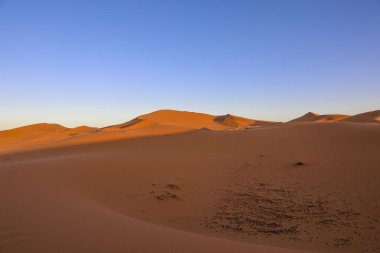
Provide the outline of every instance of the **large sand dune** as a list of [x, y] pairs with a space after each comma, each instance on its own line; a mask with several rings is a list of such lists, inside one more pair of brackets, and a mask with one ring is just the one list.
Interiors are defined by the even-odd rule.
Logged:
[[376, 110], [374, 111], [358, 114], [356, 115], [343, 120], [343, 121], [350, 122], [369, 123], [375, 123], [379, 124], [380, 122], [380, 110]]
[[276, 123], [267, 121], [256, 120], [230, 115], [216, 116], [207, 114], [172, 110], [160, 110], [148, 114], [142, 115], [128, 122], [113, 126], [105, 127], [101, 129], [84, 126], [70, 129], [56, 124], [37, 124], [13, 129], [4, 131], [0, 131], [0, 137], [3, 141], [0, 145], [0, 150], [16, 150], [22, 148], [35, 148], [46, 144], [51, 146], [64, 145], [93, 142], [100, 142], [125, 138], [171, 134], [192, 131], [196, 129], [203, 129], [219, 131], [222, 130], [229, 130], [244, 129], [272, 125]]
[[74, 128], [67, 128], [57, 124], [39, 123], [41, 124], [36, 124], [17, 128], [3, 131], [0, 131], [0, 150], [16, 150], [22, 148], [32, 147], [40, 146], [46, 144], [53, 143], [72, 138], [94, 133], [97, 131], [97, 128], [82, 126]]
[[374, 123], [379, 124], [380, 122], [380, 110], [376, 110], [374, 111], [373, 111], [362, 113], [352, 116], [341, 114], [329, 114], [321, 115], [311, 112], [309, 112], [302, 116], [298, 118], [289, 121], [289, 123], [299, 123], [322, 122], [338, 122], [336, 121], [343, 122], [366, 123]]
[[347, 118], [351, 116], [347, 115], [339, 114], [329, 114], [321, 115], [311, 112], [309, 112], [304, 115], [298, 118], [294, 119], [288, 122], [294, 123], [297, 122], [333, 122], [342, 120]]
[[58, 125], [38, 125], [0, 132], [0, 252], [220, 252], [314, 252], [379, 252], [380, 190], [380, 129], [378, 124], [342, 122], [295, 124], [270, 124], [266, 127], [254, 127], [256, 121], [229, 115], [221, 116], [171, 111], [160, 111], [141, 116], [127, 123], [102, 129], [86, 128], [68, 129]]
[[206, 128], [212, 130], [220, 130], [233, 129], [250, 128], [254, 126], [260, 125], [271, 124], [272, 122], [249, 119], [228, 114], [227, 115], [217, 116], [207, 114], [190, 112], [185, 111], [165, 110], [160, 110], [152, 113], [147, 114], [140, 116], [136, 118], [131, 121], [118, 125], [109, 127], [107, 128], [142, 128], [142, 127], [162, 125], [167, 126], [176, 126], [186, 128], [195, 129], [199, 129]]

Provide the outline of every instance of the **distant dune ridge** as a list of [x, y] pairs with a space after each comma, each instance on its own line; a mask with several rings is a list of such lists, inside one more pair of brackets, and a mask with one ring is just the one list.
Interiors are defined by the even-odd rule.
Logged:
[[[217, 116], [201, 113], [172, 110], [160, 110], [139, 116], [132, 120], [121, 124], [100, 128], [84, 126], [73, 128], [69, 128], [56, 124], [41, 123], [8, 130], [0, 131], [0, 150], [15, 149], [23, 147], [33, 148], [46, 143], [59, 143], [63, 144], [72, 143], [80, 143], [104, 141], [123, 138], [169, 134], [178, 133], [203, 129], [216, 131], [231, 130], [241, 130], [259, 127], [278, 126], [280, 122], [269, 121], [250, 119], [229, 114]], [[287, 123], [312, 123], [335, 122], [368, 123], [380, 124], [380, 111], [378, 110], [352, 116], [339, 114], [331, 114], [321, 115], [311, 112], [290, 121]]]
[[377, 110], [368, 112], [358, 114], [354, 116], [343, 119], [342, 121], [346, 122], [350, 122], [367, 123], [375, 123], [379, 124], [380, 122], [380, 110]]
[[298, 118], [294, 119], [288, 122], [294, 123], [297, 122], [330, 122], [339, 121], [347, 118], [351, 116], [347, 115], [337, 114], [329, 114], [321, 115], [311, 112], [309, 112], [304, 115]]
[[73, 128], [67, 128], [58, 124], [40, 123], [8, 130], [0, 131], [0, 150], [10, 148], [17, 148], [31, 146], [37, 146], [39, 145], [57, 141], [76, 136], [78, 137], [84, 135], [93, 133], [98, 129], [93, 127], [82, 126]]
[[73, 143], [82, 143], [112, 140], [122, 138], [168, 134], [178, 133], [203, 129], [218, 131], [225, 130], [234, 130], [265, 126], [275, 124], [276, 122], [263, 121], [250, 119], [227, 114], [228, 115], [217, 116], [201, 113], [171, 110], [160, 110], [140, 116], [127, 122], [121, 124], [105, 127], [100, 129], [84, 126], [73, 128], [67, 128], [57, 124], [50, 124], [44, 123], [27, 126], [4, 131], [0, 131], [0, 150], [13, 149], [17, 149], [22, 147], [33, 148], [48, 143], [60, 144]]
[[329, 114], [321, 115], [311, 112], [309, 112], [302, 116], [298, 118], [289, 121], [289, 123], [313, 122], [338, 122], [336, 121], [345, 122], [366, 123], [380, 123], [380, 110], [374, 110], [376, 111], [372, 111], [359, 114], [353, 116], [340, 114]]
[[58, 133], [62, 132], [75, 133], [79, 133], [96, 130], [96, 128], [92, 127], [85, 126], [81, 126], [73, 128], [67, 128], [63, 126], [58, 124], [42, 123], [37, 123], [39, 124], [35, 124], [16, 128], [8, 130], [0, 131], [0, 137], [5, 138], [3, 137], [14, 138], [21, 137], [26, 138], [35, 136], [44, 135], [50, 133]]
[[253, 127], [269, 125], [278, 123], [279, 122], [266, 121], [249, 119], [229, 114], [225, 114], [227, 115], [218, 116], [214, 118], [214, 121], [219, 123], [227, 127], [227, 128], [238, 129], [248, 129]]
[[236, 129], [249, 128], [260, 125], [270, 124], [274, 122], [264, 121], [260, 121], [227, 114], [228, 115], [217, 116], [201, 113], [171, 110], [160, 110], [148, 114], [142, 115], [128, 122], [118, 125], [105, 128], [138, 128], [150, 126], [164, 125], [169, 126], [175, 126], [194, 129], [199, 129], [206, 128], [212, 130], [219, 130]]

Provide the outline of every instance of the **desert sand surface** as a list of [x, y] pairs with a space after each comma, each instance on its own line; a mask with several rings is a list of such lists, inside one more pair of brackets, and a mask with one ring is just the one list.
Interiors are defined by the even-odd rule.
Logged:
[[122, 124], [99, 129], [87, 127], [71, 129], [52, 124], [39, 124], [0, 132], [0, 252], [268, 252], [380, 252], [380, 125], [372, 120], [377, 119], [379, 111], [340, 119], [326, 122], [315, 121], [286, 124], [247, 119], [231, 115], [216, 116], [196, 113], [163, 110], [141, 116]]

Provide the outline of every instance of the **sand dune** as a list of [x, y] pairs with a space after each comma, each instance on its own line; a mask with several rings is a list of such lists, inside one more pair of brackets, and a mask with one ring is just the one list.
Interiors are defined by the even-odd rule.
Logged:
[[[263, 124], [271, 127], [251, 127], [262, 122], [229, 115], [219, 116], [164, 110], [141, 116], [126, 123], [101, 129], [82, 127], [71, 129], [52, 124], [40, 124], [0, 132], [0, 252], [215, 252], [379, 252], [380, 216], [380, 155], [378, 147], [380, 140], [380, 127], [376, 124], [354, 123], [337, 121], [326, 124], [311, 121], [307, 124]], [[372, 112], [357, 121], [365, 121], [377, 114]], [[312, 118], [321, 116], [308, 114]]]
[[264, 126], [278, 123], [279, 122], [274, 122], [257, 120], [249, 119], [229, 114], [225, 115], [219, 116], [214, 117], [214, 121], [226, 127], [226, 129], [248, 129], [257, 126]]
[[220, 130], [225, 128], [223, 126], [214, 121], [215, 116], [210, 115], [201, 113], [188, 112], [184, 111], [166, 110], [160, 110], [148, 114], [142, 115], [128, 122], [119, 125], [108, 127], [112, 129], [115, 128], [119, 129], [122, 128], [140, 128], [150, 126], [164, 125], [167, 126], [174, 126], [193, 129], [200, 129], [206, 127], [213, 130]]
[[[142, 115], [130, 121], [121, 124], [100, 128], [82, 126], [74, 128], [67, 128], [57, 124], [50, 124], [44, 123], [21, 127], [0, 132], [1, 143], [0, 144], [0, 152], [24, 149], [32, 149], [39, 148], [45, 145], [52, 147], [59, 145], [76, 145], [80, 144], [102, 142], [127, 138], [134, 138], [146, 136], [152, 136], [183, 133], [201, 129], [217, 131], [250, 129], [260, 127], [275, 126], [281, 124], [280, 122], [258, 120], [245, 118], [229, 114], [217, 116], [207, 114], [183, 111], [167, 110], [160, 110], [148, 114]], [[379, 110], [351, 116], [339, 114], [331, 114], [321, 115], [310, 112], [296, 119], [289, 121], [289, 123], [338, 122], [367, 123], [379, 123], [380, 115]]]
[[374, 110], [376, 111], [372, 111], [359, 114], [353, 116], [338, 114], [329, 114], [321, 115], [311, 112], [309, 112], [302, 116], [292, 120], [288, 122], [291, 123], [313, 122], [335, 122], [339, 121], [343, 122], [362, 123], [380, 123], [380, 110]]
[[349, 122], [368, 123], [375, 123], [379, 124], [380, 122], [380, 110], [374, 110], [376, 111], [372, 111], [355, 115], [351, 117], [345, 119], [342, 121]]
[[40, 146], [49, 143], [53, 143], [74, 137], [82, 136], [88, 134], [94, 133], [98, 129], [91, 127], [84, 126], [73, 128], [67, 128], [57, 124], [39, 123], [41, 124], [36, 124], [17, 128], [3, 131], [0, 131], [0, 151], [5, 150], [16, 150], [22, 148], [31, 148]]
[[57, 124], [39, 123], [41, 124], [37, 124], [26, 126], [21, 127], [9, 130], [0, 131], [0, 134], [1, 138], [29, 138], [33, 136], [40, 135], [46, 135], [44, 134], [55, 132], [53, 133], [65, 131], [65, 130], [69, 129]]
[[39, 124], [8, 130], [4, 131], [0, 131], [0, 138], [2, 138], [2, 143], [0, 143], [0, 150], [14, 150], [22, 148], [37, 148], [42, 145], [47, 144], [54, 146], [59, 144], [66, 145], [94, 142], [99, 142], [126, 138], [146, 136], [180, 133], [191, 131], [198, 129], [205, 129], [217, 131], [224, 130], [232, 130], [271, 125], [276, 122], [262, 121], [249, 119], [232, 115], [216, 116], [200, 113], [170, 110], [160, 110], [148, 114], [142, 115], [128, 122], [99, 129], [85, 126], [70, 129], [56, 124]]
[[329, 114], [321, 115], [311, 112], [309, 112], [304, 115], [298, 118], [289, 121], [290, 123], [309, 122], [333, 122], [342, 120], [347, 118], [351, 116], [347, 115], [339, 114]]
[[228, 114], [227, 115], [217, 116], [207, 114], [183, 111], [169, 110], [161, 110], [140, 116], [128, 122], [116, 126], [106, 127], [109, 129], [121, 129], [125, 128], [132, 129], [161, 125], [170, 126], [174, 126], [192, 129], [204, 129], [217, 130], [236, 129], [249, 128], [258, 125], [270, 124], [272, 122], [249, 119]]

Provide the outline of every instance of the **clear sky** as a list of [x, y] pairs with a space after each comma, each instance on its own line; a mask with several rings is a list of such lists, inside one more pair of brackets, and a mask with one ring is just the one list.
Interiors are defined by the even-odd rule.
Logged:
[[380, 104], [380, 0], [243, 0], [137, 0], [133, 1], [121, 0], [0, 0], [0, 130], [40, 122], [52, 122], [71, 127], [79, 125], [104, 126], [126, 121], [140, 114], [166, 108], [221, 114], [229, 113], [253, 118], [285, 121], [308, 112], [353, 114], [378, 109]]

